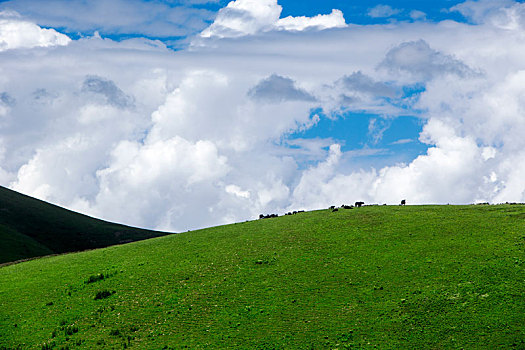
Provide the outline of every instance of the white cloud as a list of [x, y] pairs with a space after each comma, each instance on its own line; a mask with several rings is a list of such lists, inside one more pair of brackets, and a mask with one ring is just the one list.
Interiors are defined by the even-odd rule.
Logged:
[[269, 102], [277, 103], [285, 101], [315, 101], [315, 97], [304, 90], [296, 87], [295, 83], [292, 79], [274, 74], [269, 77], [261, 81], [248, 92], [249, 96], [257, 99]]
[[[141, 226], [179, 231], [255, 218], [261, 213], [281, 213], [289, 210], [321, 208], [356, 201], [397, 203], [404, 198], [410, 203], [465, 203], [477, 201], [525, 201], [525, 183], [523, 179], [525, 119], [523, 51], [522, 31], [484, 21], [477, 25], [422, 22], [350, 27], [332, 31], [307, 30], [294, 33], [276, 28], [280, 12], [276, 2], [267, 2], [269, 9], [256, 10], [273, 20], [255, 20], [256, 41], [248, 36], [214, 42], [214, 46], [204, 46], [173, 52], [158, 42], [141, 39], [118, 42], [96, 36], [74, 40], [61, 49], [40, 47], [3, 51], [0, 60], [0, 183], [67, 207], [112, 220]], [[388, 156], [388, 145], [348, 150], [344, 143], [329, 137], [307, 138], [309, 129], [322, 126], [324, 118], [318, 107], [335, 119], [340, 111], [377, 113], [367, 142], [379, 139], [393, 117], [416, 111], [425, 126], [419, 140], [428, 144], [429, 151], [400, 165], [392, 161], [385, 166], [364, 166], [358, 160]], [[403, 96], [414, 84], [420, 89], [413, 96]]]
[[[112, 152], [112, 161], [110, 167], [97, 171], [97, 177], [100, 182], [100, 190], [96, 198], [94, 211], [114, 219], [125, 218], [125, 221], [140, 226], [151, 226], [160, 228], [168, 222], [173, 222], [172, 226], [179, 227], [190, 225], [202, 215], [207, 215], [206, 210], [214, 205], [220, 185], [213, 183], [228, 172], [227, 158], [218, 154], [217, 147], [210, 141], [189, 142], [182, 138], [176, 136], [170, 139], [147, 142], [143, 145], [135, 142], [122, 141]], [[188, 201], [189, 196], [195, 197]]]
[[464, 16], [473, 21], [477, 23], [482, 23], [493, 18], [494, 14], [499, 13], [512, 6], [517, 5], [514, 1], [510, 0], [475, 0], [477, 1], [468, 0], [452, 7], [450, 10], [460, 12]]
[[226, 7], [220, 10], [214, 22], [199, 35], [203, 38], [211, 38], [240, 37], [246, 35], [252, 35], [261, 32], [276, 30], [301, 31], [311, 28], [319, 29], [338, 28], [347, 27], [342, 12], [334, 9], [329, 15], [319, 15], [312, 17], [294, 17], [290, 16], [280, 19], [282, 8], [277, 2], [277, 0], [236, 0], [230, 2]]
[[453, 7], [449, 10], [458, 12], [474, 23], [481, 24], [488, 24], [500, 28], [508, 30], [523, 30], [525, 27], [525, 4], [521, 2], [517, 2], [510, 0], [482, 0], [474, 1], [468, 0]]
[[368, 15], [373, 18], [386, 18], [391, 17], [401, 12], [401, 10], [392, 8], [391, 6], [387, 5], [378, 5], [368, 10]]
[[83, 83], [82, 92], [95, 95], [101, 96], [104, 100], [105, 103], [121, 108], [129, 108], [133, 107], [134, 103], [132, 97], [126, 95], [121, 89], [117, 87], [113, 81], [101, 77], [95, 76], [87, 76]]
[[[107, 35], [112, 34], [138, 34], [150, 37], [172, 37], [189, 35], [200, 31], [207, 26], [207, 22], [213, 18], [213, 13], [208, 10], [186, 6], [178, 6], [161, 1], [121, 0], [92, 0], [88, 1], [78, 0], [68, 0], [66, 6], [63, 0], [11, 0], [0, 3], [0, 10], [16, 11], [30, 20], [42, 26], [63, 28], [70, 33], [91, 33], [99, 31]], [[191, 5], [198, 2], [187, 2], [186, 5]]]
[[200, 34], [202, 38], [219, 37], [235, 37], [245, 35], [254, 34], [260, 31], [270, 30], [278, 20], [282, 10], [281, 6], [277, 4], [277, 0], [237, 0], [231, 2], [224, 8], [220, 10], [214, 22]]
[[412, 139], [400, 139], [398, 140], [397, 140], [391, 143], [393, 145], [401, 145], [411, 143], [415, 141]]
[[249, 199], [251, 195], [249, 191], [243, 191], [239, 186], [233, 185], [229, 185], [225, 187], [225, 191], [230, 194], [232, 194], [239, 197]]
[[294, 31], [301, 31], [309, 28], [313, 28], [321, 30], [325, 29], [334, 28], [343, 28], [347, 26], [342, 11], [335, 9], [333, 9], [331, 13], [327, 15], [317, 15], [313, 17], [307, 17], [303, 16], [297, 17], [287, 16], [289, 17], [282, 18], [277, 21], [276, 26], [278, 29]]
[[300, 206], [312, 209], [340, 203], [347, 203], [353, 200], [363, 200], [369, 203], [398, 203], [401, 199], [408, 198], [412, 204], [433, 203], [469, 203], [473, 201], [472, 194], [480, 192], [479, 172], [483, 170], [484, 162], [481, 150], [472, 139], [459, 137], [455, 133], [453, 129], [438, 121], [431, 121], [425, 128], [423, 136], [427, 142], [435, 143], [435, 147], [430, 148], [427, 154], [417, 158], [408, 165], [401, 165], [386, 167], [380, 170], [354, 172], [350, 174], [343, 174], [338, 171], [341, 155], [337, 145], [331, 147], [331, 153], [325, 162], [303, 173], [299, 184], [294, 191], [292, 206]]
[[338, 115], [348, 111], [360, 111], [372, 114], [387, 115], [398, 115], [403, 112], [391, 102], [403, 99], [401, 87], [392, 82], [377, 81], [370, 76], [360, 71], [338, 78], [333, 84], [323, 86], [325, 87], [317, 92], [325, 112], [336, 119]]
[[423, 40], [419, 40], [414, 42], [405, 42], [396, 47], [391, 49], [386, 55], [385, 59], [380, 66], [387, 68], [391, 73], [411, 74], [417, 79], [427, 80], [439, 75], [448, 74], [454, 74], [463, 77], [477, 75], [475, 71], [459, 60], [450, 55], [447, 55], [431, 48], [428, 43]]
[[418, 10], [412, 10], [409, 15], [414, 20], [422, 20], [426, 19], [426, 13]]
[[63, 34], [59, 33], [53, 29], [47, 29], [41, 28], [35, 24], [21, 19], [16, 13], [0, 12], [0, 52], [11, 49], [41, 47], [62, 46], [69, 44], [70, 38]]

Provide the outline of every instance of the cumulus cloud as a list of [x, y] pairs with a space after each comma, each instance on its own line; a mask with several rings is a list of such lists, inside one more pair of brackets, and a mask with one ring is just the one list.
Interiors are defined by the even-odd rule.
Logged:
[[479, 1], [467, 1], [451, 8], [452, 11], [457, 11], [474, 23], [483, 24], [489, 24], [499, 28], [510, 30], [522, 30], [525, 26], [525, 4], [519, 2], [515, 2], [511, 0], [498, 0], [494, 1], [486, 0], [481, 0]]
[[207, 22], [213, 18], [213, 13], [207, 9], [190, 7], [191, 5], [204, 3], [200, 2], [187, 1], [182, 7], [180, 3], [171, 4], [161, 1], [121, 0], [92, 0], [88, 1], [78, 0], [68, 0], [66, 6], [63, 0], [50, 0], [45, 2], [37, 0], [11, 0], [0, 3], [0, 9], [15, 11], [32, 21], [42, 26], [46, 26], [62, 28], [67, 32], [75, 34], [79, 32], [87, 34], [91, 34], [98, 31], [106, 35], [115, 34], [139, 34], [149, 37], [172, 37], [189, 35], [200, 31], [207, 26]]
[[6, 92], [1, 92], [0, 95], [0, 103], [6, 106], [14, 106], [16, 102], [17, 101]]
[[[252, 10], [260, 5], [253, 22], [242, 8], [227, 14], [241, 20], [240, 28], [249, 22], [257, 36], [256, 44], [249, 35], [176, 52], [155, 41], [140, 39], [117, 42], [97, 36], [80, 38], [61, 48], [39, 46], [3, 51], [0, 60], [0, 184], [96, 216], [133, 225], [179, 231], [255, 218], [260, 214], [318, 208], [360, 200], [371, 203], [396, 203], [405, 198], [410, 203], [466, 203], [478, 201], [525, 201], [524, 167], [525, 102], [522, 31], [484, 21], [476, 24], [417, 22], [344, 28], [332, 31], [306, 30], [294, 33], [276, 28], [281, 11], [275, 0], [254, 4], [243, 2]], [[429, 148], [402, 163], [390, 155], [392, 140], [383, 142], [391, 122], [398, 115], [414, 115], [421, 118], [422, 133], [398, 136], [395, 149], [418, 139]], [[366, 145], [350, 148], [348, 144], [321, 128], [326, 115], [344, 124], [347, 111], [357, 118], [360, 111], [375, 115], [363, 123]]]
[[269, 102], [277, 103], [285, 101], [315, 101], [315, 97], [304, 90], [296, 87], [295, 83], [292, 79], [274, 74], [269, 77], [259, 82], [256, 86], [249, 90], [248, 94], [253, 98]]
[[360, 72], [355, 72], [350, 75], [345, 76], [338, 81], [338, 84], [340, 84], [346, 89], [350, 91], [363, 94], [367, 94], [375, 96], [384, 97], [388, 97], [392, 98], [399, 94], [396, 87], [380, 81], [375, 81], [370, 77], [366, 75], [359, 71]]
[[126, 95], [121, 89], [117, 87], [113, 81], [96, 76], [87, 76], [84, 81], [82, 87], [82, 92], [87, 93], [91, 93], [103, 97], [106, 103], [116, 106], [120, 108], [124, 108], [133, 107], [133, 97]]
[[391, 6], [387, 5], [378, 5], [368, 10], [368, 15], [373, 18], [386, 18], [391, 17], [401, 12], [401, 10], [392, 8]]
[[233, 37], [256, 33], [258, 31], [271, 29], [274, 24], [279, 18], [282, 8], [275, 0], [265, 0], [261, 1], [253, 0], [237, 0], [231, 2], [224, 8], [220, 10], [213, 23], [201, 33], [201, 37], [207, 38], [210, 37]]
[[422, 11], [416, 10], [412, 10], [409, 15], [410, 15], [410, 19], [411, 18], [414, 20], [422, 20], [426, 19], [426, 13]]
[[[217, 198], [217, 189], [220, 185], [213, 183], [228, 172], [227, 158], [218, 154], [217, 148], [211, 141], [198, 141], [193, 143], [176, 136], [166, 140], [149, 141], [144, 144], [124, 141], [119, 144], [112, 153], [112, 164], [107, 168], [98, 171], [97, 176], [100, 183], [100, 191], [96, 198], [97, 210], [104, 211], [109, 217], [120, 217], [123, 208], [135, 224], [140, 226], [171, 227], [170, 223], [178, 225], [196, 220], [202, 213], [201, 208], [211, 208]], [[190, 194], [195, 196], [194, 200], [186, 201]], [[148, 203], [148, 208], [144, 207], [144, 203]], [[159, 216], [159, 207], [163, 213]], [[207, 195], [208, 190], [211, 195]]]
[[393, 101], [403, 99], [402, 88], [391, 82], [378, 81], [360, 71], [341, 77], [332, 84], [328, 85], [320, 92], [320, 100], [325, 111], [331, 115], [336, 116], [347, 111], [363, 111], [368, 113], [384, 115], [396, 115], [400, 112]]
[[329, 15], [319, 15], [312, 17], [294, 17], [290, 16], [280, 19], [282, 8], [277, 2], [277, 0], [236, 0], [230, 2], [226, 7], [220, 10], [213, 23], [199, 35], [203, 38], [209, 38], [240, 37], [246, 35], [252, 35], [261, 32], [276, 30], [285, 30], [302, 31], [310, 28], [323, 29], [347, 27], [342, 12], [334, 9]]
[[347, 26], [342, 11], [335, 9], [333, 9], [331, 13], [326, 15], [317, 15], [313, 17], [307, 17], [303, 16], [297, 17], [290, 16], [283, 18], [279, 19], [276, 24], [277, 29], [297, 31], [301, 31], [310, 28], [320, 29], [318, 30], [333, 28], [343, 28]]
[[53, 29], [44, 29], [33, 23], [21, 19], [17, 13], [12, 12], [0, 11], [0, 52], [6, 50], [22, 48], [44, 47], [57, 46], [63, 46], [69, 44], [71, 40], [68, 36], [60, 33]]
[[453, 74], [462, 77], [472, 76], [477, 73], [464, 63], [450, 55], [445, 54], [431, 48], [427, 42], [422, 39], [417, 41], [403, 43], [391, 49], [387, 54], [381, 66], [387, 68], [390, 72], [403, 74], [408, 73], [412, 75], [417, 79], [427, 80], [440, 75], [447, 74]]
[[450, 11], [456, 11], [460, 13], [472, 21], [478, 23], [486, 22], [487, 20], [491, 20], [495, 14], [499, 13], [500, 14], [505, 12], [509, 8], [517, 5], [515, 1], [509, 0], [478, 0], [476, 1], [468, 0], [452, 7], [451, 7]]
[[377, 170], [353, 172], [349, 174], [341, 173], [338, 169], [341, 158], [340, 146], [332, 145], [330, 154], [326, 161], [304, 172], [298, 186], [294, 189], [292, 206], [302, 206], [310, 209], [324, 207], [333, 203], [346, 202], [350, 199], [360, 199], [370, 203], [396, 203], [403, 198], [410, 198], [411, 203], [470, 203], [477, 199], [473, 194], [480, 195], [479, 199], [486, 199], [482, 195], [484, 181], [480, 180], [479, 173], [486, 172], [486, 167], [490, 165], [490, 161], [485, 161], [482, 150], [472, 138], [458, 136], [453, 129], [439, 121], [430, 121], [423, 131], [422, 138], [434, 146], [429, 149], [427, 154], [420, 156], [407, 165], [390, 166]]

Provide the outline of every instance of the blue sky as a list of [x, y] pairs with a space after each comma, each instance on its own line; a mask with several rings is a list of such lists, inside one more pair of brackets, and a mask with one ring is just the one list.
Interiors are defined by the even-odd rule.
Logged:
[[0, 0], [0, 184], [84, 213], [137, 226], [177, 231], [250, 219], [261, 213], [320, 208], [339, 203], [357, 201], [394, 204], [405, 198], [409, 203], [459, 203], [525, 201], [525, 123], [523, 98], [525, 84], [522, 33], [525, 28], [525, 4], [514, 0], [422, 1], [315, 1], [255, 0], [217, 1], [195, 0], [165, 1], [119, 0]]
[[[340, 119], [328, 119], [325, 115], [318, 124], [305, 132], [298, 132], [290, 137], [311, 138], [332, 138], [341, 144], [344, 151], [359, 149], [364, 147], [379, 150], [368, 163], [381, 164], [393, 160], [407, 162], [424, 153], [428, 147], [417, 140], [423, 126], [419, 119], [410, 110], [405, 118], [393, 119], [388, 115], [353, 112], [342, 113]], [[395, 21], [415, 21], [411, 16], [412, 11], [422, 11], [427, 21], [437, 21], [448, 19], [462, 21], [466, 20], [460, 13], [447, 10], [461, 1], [435, 1], [431, 3], [418, 1], [346, 1], [338, 0], [316, 1], [284, 1], [279, 2], [283, 9], [280, 17], [295, 16], [314, 16], [318, 14], [329, 14], [334, 8], [343, 11], [347, 23], [366, 25], [391, 23]], [[133, 37], [145, 37], [161, 40], [175, 50], [182, 50], [187, 44], [187, 38], [204, 29], [214, 18], [214, 14], [230, 1], [205, 2], [193, 4], [183, 1], [157, 1], [171, 8], [189, 8], [210, 11], [198, 26], [188, 28], [187, 35], [153, 35], [147, 32], [141, 32], [139, 27], [131, 28], [122, 33], [122, 28], [112, 28], [104, 29], [102, 25], [93, 23], [85, 28], [72, 22], [67, 26], [54, 25], [55, 29], [62, 31], [74, 38], [92, 35], [96, 29], [105, 37], [118, 41]], [[44, 25], [52, 29], [47, 20], [39, 21], [37, 9], [46, 8], [46, 2], [23, 2], [19, 5], [13, 0], [14, 7], [21, 14], [28, 13]], [[376, 16], [370, 14], [377, 8], [383, 9]], [[376, 130], [370, 129], [373, 122], [378, 125]], [[378, 137], [378, 133], [384, 133], [384, 137]], [[2, 2], [9, 4], [11, 2], [3, 0]], [[26, 6], [30, 4], [25, 10], [21, 5]], [[147, 5], [149, 1], [141, 1]]]
[[[427, 147], [417, 139], [423, 125], [415, 118], [406, 118], [398, 120], [390, 120], [388, 115], [380, 115], [365, 113], [356, 116], [357, 110], [337, 120], [324, 119], [306, 133], [298, 133], [297, 136], [312, 138], [329, 136], [342, 143], [344, 150], [368, 147], [382, 150], [375, 158], [386, 158], [407, 161], [425, 152]], [[395, 21], [414, 21], [410, 14], [414, 11], [422, 11], [427, 21], [439, 21], [447, 19], [467, 21], [462, 15], [449, 9], [462, 1], [443, 0], [430, 2], [420, 1], [350, 1], [342, 0], [308, 1], [281, 0], [279, 3], [283, 9], [281, 17], [294, 16], [314, 16], [318, 14], [329, 14], [334, 8], [343, 11], [347, 23], [366, 25], [391, 23]], [[58, 25], [50, 26], [50, 20], [45, 18], [40, 20], [38, 10], [46, 7], [46, 1], [15, 1], [1, 0], [7, 8], [13, 8], [22, 15], [27, 14], [36, 19], [39, 24], [64, 32], [73, 38], [92, 35], [96, 30], [105, 37], [118, 41], [133, 37], [144, 37], [161, 40], [177, 51], [185, 48], [189, 37], [199, 32], [212, 22], [216, 12], [227, 5], [229, 1], [203, 1], [192, 4], [191, 1], [157, 1], [157, 3], [173, 8], [188, 8], [209, 11], [196, 26], [187, 29], [186, 33], [172, 36], [168, 34], [157, 35], [141, 31], [139, 26], [131, 28], [104, 28], [102, 24], [92, 23], [85, 27], [71, 23], [65, 26]], [[372, 120], [380, 120], [383, 128], [387, 126], [384, 137], [379, 138], [369, 128]], [[376, 16], [370, 14], [377, 8], [383, 9]], [[412, 142], [395, 144], [399, 140]], [[152, 1], [141, 1], [146, 5]]]
[[410, 20], [410, 12], [416, 10], [424, 12], [429, 20], [437, 21], [447, 19], [459, 20], [460, 21], [465, 19], [459, 14], [450, 13], [448, 9], [463, 1], [451, 0], [421, 1], [413, 0], [385, 1], [378, 0], [362, 1], [330, 0], [322, 1], [281, 1], [280, 4], [283, 5], [283, 16], [291, 15], [296, 16], [300, 15], [311, 16], [321, 13], [328, 13], [334, 8], [342, 10], [345, 14], [345, 17], [349, 23], [364, 24], [375, 24], [388, 22], [389, 18], [374, 18], [367, 15], [371, 9], [379, 5], [389, 6], [394, 10], [400, 11], [389, 19], [404, 20]]
[[[75, 12], [87, 8], [93, 11], [102, 10], [105, 6], [109, 12], [121, 10], [114, 5], [117, 1], [94, 1], [104, 5], [86, 6], [77, 1], [54, 0], [50, 1], [18, 0], [0, 0], [3, 8], [13, 9], [19, 13], [33, 19], [43, 26], [57, 29], [74, 37], [81, 35], [92, 35], [95, 30], [99, 31], [102, 35], [116, 39], [139, 36], [160, 39], [169, 43], [182, 40], [188, 35], [194, 34], [205, 28], [213, 19], [216, 13], [230, 2], [225, 0], [211, 1], [169, 1], [163, 0], [153, 1], [135, 0], [128, 2], [128, 8], [139, 7], [143, 9], [152, 8], [151, 18], [145, 12], [145, 24], [157, 20], [167, 20], [162, 12], [167, 9], [191, 9], [183, 14], [187, 18], [179, 18], [171, 23], [186, 30], [171, 33], [162, 31], [155, 34], [138, 26], [127, 28], [120, 26], [109, 26], [106, 19], [89, 18], [87, 23], [83, 23], [82, 14]], [[278, 3], [283, 7], [282, 17], [293, 16], [312, 16], [329, 13], [335, 8], [344, 12], [347, 23], [351, 23], [364, 25], [371, 24], [382, 24], [394, 21], [414, 21], [410, 14], [414, 11], [421, 11], [429, 21], [439, 21], [449, 19], [457, 21], [465, 21], [465, 17], [459, 13], [448, 9], [463, 1], [452, 0], [422, 1], [401, 0], [397, 1], [350, 1], [342, 0], [308, 1], [283, 0]], [[373, 11], [375, 7], [384, 8], [375, 15]], [[192, 17], [196, 23], [191, 23]], [[86, 13], [86, 18], [91, 14]]]

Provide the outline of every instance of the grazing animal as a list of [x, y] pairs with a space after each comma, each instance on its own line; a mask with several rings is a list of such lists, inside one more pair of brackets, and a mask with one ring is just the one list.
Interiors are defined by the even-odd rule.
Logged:
[[342, 208], [345, 209], [353, 209], [353, 207], [348, 205], [343, 205]]
[[335, 209], [335, 206], [330, 206], [329, 209], [331, 210]]
[[360, 207], [364, 205], [364, 202], [360, 201], [359, 202], [355, 202], [355, 207]]
[[259, 217], [259, 219], [265, 219], [278, 217], [278, 214], [270, 214], [266, 215], [260, 214]]
[[333, 210], [332, 208], [332, 212], [337, 212], [338, 210], [338, 208], [334, 208]]
[[401, 199], [401, 204], [402, 206], [406, 205], [406, 201], [404, 198], [402, 201]]

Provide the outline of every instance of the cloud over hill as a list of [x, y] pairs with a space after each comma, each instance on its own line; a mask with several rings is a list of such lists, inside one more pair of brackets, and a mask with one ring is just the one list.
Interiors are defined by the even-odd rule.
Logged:
[[[254, 218], [260, 213], [323, 207], [361, 199], [367, 202], [396, 203], [406, 197], [410, 203], [465, 203], [477, 201], [525, 201], [525, 125], [523, 48], [520, 14], [522, 4], [511, 1], [489, 6], [483, 1], [468, 1], [451, 9], [468, 15], [473, 23], [419, 21], [360, 26], [345, 23], [342, 11], [308, 17], [280, 17], [282, 8], [276, 1], [259, 2], [238, 0], [219, 11], [214, 21], [191, 39], [199, 43], [177, 51], [169, 50], [163, 42], [138, 37], [113, 40], [96, 35], [74, 39], [30, 21], [30, 17], [2, 17], [2, 23], [14, 23], [9, 31], [0, 29], [0, 43], [9, 43], [24, 34], [25, 25], [36, 33], [23, 45], [3, 44], [0, 60], [0, 184], [102, 218], [150, 228], [182, 230]], [[408, 116], [418, 121], [420, 130], [380, 144], [390, 126]], [[353, 143], [353, 128], [362, 119], [371, 139]], [[409, 147], [417, 142], [425, 151], [399, 159], [394, 147]], [[327, 136], [322, 123], [354, 123], [337, 135]]]

